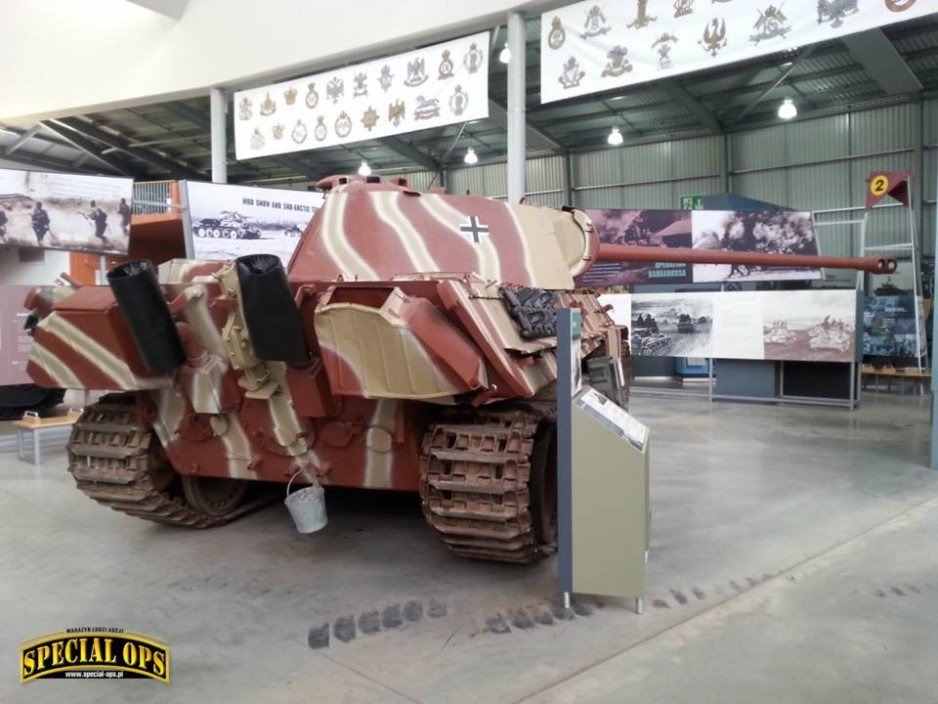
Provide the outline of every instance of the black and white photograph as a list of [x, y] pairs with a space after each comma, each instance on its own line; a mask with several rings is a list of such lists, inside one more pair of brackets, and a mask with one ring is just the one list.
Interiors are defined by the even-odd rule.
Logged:
[[322, 193], [294, 190], [274, 189], [195, 182], [184, 182], [188, 207], [188, 235], [192, 258], [204, 260], [230, 260], [243, 255], [262, 253], [278, 255], [286, 265], [314, 214], [322, 205], [323, 197]]
[[763, 295], [763, 335], [765, 359], [776, 360], [820, 361], [849, 363], [857, 360], [857, 315], [856, 292], [852, 290], [834, 290], [828, 291], [810, 290], [806, 291], [787, 291], [782, 295]]
[[[611, 244], [656, 247], [691, 248], [691, 212], [679, 210], [593, 209], [585, 210], [596, 227], [602, 243]], [[576, 281], [581, 286], [613, 286], [652, 283], [674, 284], [691, 282], [690, 265], [681, 263], [628, 262], [598, 262]]]
[[711, 357], [711, 338], [713, 323], [713, 300], [711, 295], [690, 293], [650, 295], [633, 298], [631, 306], [631, 331], [630, 342], [632, 354], [638, 356], [690, 357]]
[[128, 251], [133, 187], [133, 179], [43, 172], [0, 169], [0, 246], [67, 250], [126, 255]]
[[[694, 211], [692, 220], [693, 248], [699, 250], [717, 250], [766, 254], [778, 254], [819, 255], [817, 235], [812, 214], [808, 212], [782, 211], [737, 212], [732, 211]], [[817, 280], [822, 278], [822, 270], [816, 269], [754, 266], [741, 264], [697, 264], [692, 267], [694, 283], [752, 281]]]

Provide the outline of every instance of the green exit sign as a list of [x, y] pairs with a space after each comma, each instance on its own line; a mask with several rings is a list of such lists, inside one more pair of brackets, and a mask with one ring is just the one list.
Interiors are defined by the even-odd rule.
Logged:
[[691, 196], [682, 196], [680, 199], [680, 210], [702, 210], [703, 208], [702, 200], [703, 196], [697, 195]]

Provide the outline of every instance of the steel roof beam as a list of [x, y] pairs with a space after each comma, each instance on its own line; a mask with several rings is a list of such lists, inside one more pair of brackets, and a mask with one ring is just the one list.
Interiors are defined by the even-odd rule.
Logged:
[[395, 136], [390, 136], [382, 139], [381, 142], [388, 148], [401, 156], [410, 160], [431, 171], [437, 171], [441, 168], [441, 164], [424, 152], [418, 149], [405, 139]]
[[63, 118], [47, 122], [66, 128], [79, 135], [96, 141], [119, 150], [160, 170], [169, 172], [170, 176], [177, 176], [190, 179], [207, 180], [206, 174], [180, 161], [162, 155], [152, 150], [144, 149], [136, 149], [130, 146], [130, 142], [122, 136], [111, 134], [87, 122], [74, 118]]
[[7, 156], [11, 155], [18, 149], [23, 146], [26, 142], [35, 137], [41, 128], [40, 124], [34, 124], [27, 130], [18, 136], [10, 145], [5, 148], [4, 153]]
[[129, 176], [133, 175], [130, 168], [121, 161], [112, 156], [102, 154], [99, 146], [95, 143], [76, 132], [65, 128], [51, 121], [45, 121], [42, 125], [48, 130], [65, 140], [74, 147], [124, 176]]
[[808, 58], [815, 52], [816, 45], [808, 47], [799, 53], [797, 57], [791, 63], [782, 73], [776, 81], [767, 88], [739, 114], [731, 125], [736, 125], [742, 120], [756, 107], [773, 91], [784, 83], [787, 78]]
[[[526, 141], [528, 148], [535, 151], [542, 150], [548, 150], [563, 154], [567, 152], [567, 148], [541, 129], [533, 126], [530, 122], [526, 122]], [[501, 130], [507, 131], [507, 108], [495, 100], [489, 99], [489, 119], [495, 123]]]
[[881, 29], [877, 28], [846, 36], [842, 40], [853, 58], [882, 89], [888, 95], [918, 95], [923, 89], [921, 82]]
[[666, 94], [678, 103], [704, 126], [716, 134], [722, 134], [724, 125], [682, 85], [676, 80], [671, 79], [660, 82], [660, 86]]

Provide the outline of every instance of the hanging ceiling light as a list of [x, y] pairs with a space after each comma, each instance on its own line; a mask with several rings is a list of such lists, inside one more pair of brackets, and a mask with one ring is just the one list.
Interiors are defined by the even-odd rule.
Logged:
[[614, 146], [619, 146], [623, 144], [624, 139], [618, 127], [613, 127], [607, 139], [609, 145]]
[[372, 171], [367, 162], [363, 161], [358, 169], [358, 174], [362, 176], [367, 176], [371, 175]]
[[510, 51], [508, 47], [507, 42], [500, 52], [499, 57], [499, 61], [504, 64], [508, 64], [510, 60]]
[[468, 148], [464, 158], [465, 163], [472, 165], [478, 163], [478, 157], [473, 148]]
[[778, 112], [778, 117], [785, 120], [790, 120], [797, 116], [798, 110], [792, 98], [786, 98], [779, 107]]

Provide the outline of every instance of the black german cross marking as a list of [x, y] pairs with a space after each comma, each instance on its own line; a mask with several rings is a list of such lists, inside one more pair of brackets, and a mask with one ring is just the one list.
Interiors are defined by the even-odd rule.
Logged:
[[460, 225], [460, 231], [465, 234], [471, 235], [474, 243], [479, 244], [481, 240], [480, 235], [490, 235], [490, 230], [488, 226], [483, 224], [478, 217], [473, 215], [469, 217], [468, 222]]

